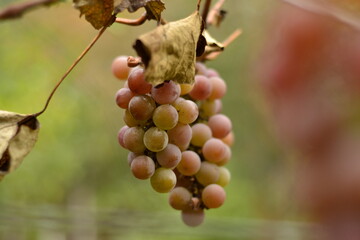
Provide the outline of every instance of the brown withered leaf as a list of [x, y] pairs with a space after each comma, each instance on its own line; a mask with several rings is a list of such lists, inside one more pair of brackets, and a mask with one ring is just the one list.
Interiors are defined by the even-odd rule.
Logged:
[[223, 44], [219, 42], [210, 35], [208, 31], [204, 30], [206, 31], [203, 31], [203, 35], [206, 40], [207, 44], [205, 48], [205, 50], [204, 54], [209, 54], [213, 52], [217, 52], [225, 50]]
[[[202, 19], [198, 12], [195, 13], [184, 19], [162, 25], [151, 31], [140, 36], [135, 42], [133, 46], [137, 53], [142, 59], [145, 65], [145, 77], [146, 81], [154, 85], [158, 85], [168, 80], [173, 80], [179, 83], [192, 83], [194, 82], [196, 54], [201, 55], [204, 49], [206, 42], [201, 36], [203, 25]], [[203, 41], [199, 41], [200, 37]]]
[[147, 15], [149, 19], [154, 19], [158, 21], [159, 21], [161, 17], [161, 13], [165, 8], [165, 4], [160, 0], [122, 0], [120, 3], [115, 6], [115, 13], [118, 13], [123, 11], [127, 9], [130, 12], [134, 12], [143, 7], [146, 9]]
[[105, 26], [108, 22], [112, 15], [112, 13], [114, 9], [114, 0], [73, 0], [74, 6], [74, 7], [80, 11], [81, 15], [85, 15], [86, 20], [92, 24], [92, 25], [95, 29], [99, 29]]
[[6, 175], [16, 169], [21, 163], [24, 158], [32, 149], [36, 142], [39, 130], [39, 123], [35, 117], [31, 115], [26, 115], [10, 112], [0, 110], [0, 180]]

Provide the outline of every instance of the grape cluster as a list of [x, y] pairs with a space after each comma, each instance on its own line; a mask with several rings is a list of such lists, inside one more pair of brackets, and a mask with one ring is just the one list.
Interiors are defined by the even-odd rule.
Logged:
[[223, 188], [230, 182], [230, 172], [224, 165], [231, 159], [231, 146], [234, 140], [232, 129], [232, 124], [229, 118], [221, 113], [222, 107], [221, 98], [226, 94], [226, 85], [215, 70], [206, 68], [203, 63], [196, 63], [197, 75], [196, 73], [194, 84], [179, 84], [173, 81], [167, 81], [157, 86], [153, 86], [144, 80], [144, 69], [138, 66], [133, 68], [127, 67], [127, 57], [121, 56], [114, 60], [112, 67], [114, 75], [120, 79], [127, 79], [123, 87], [116, 94], [116, 104], [125, 111], [123, 119], [126, 125], [119, 130], [118, 137], [119, 144], [124, 148], [130, 151], [127, 158], [132, 174], [139, 179], [149, 179], [153, 189], [160, 193], [169, 193], [169, 205], [175, 209], [182, 211], [182, 221], [189, 226], [196, 226], [202, 223], [204, 218], [204, 209], [218, 208], [225, 202], [226, 194]]

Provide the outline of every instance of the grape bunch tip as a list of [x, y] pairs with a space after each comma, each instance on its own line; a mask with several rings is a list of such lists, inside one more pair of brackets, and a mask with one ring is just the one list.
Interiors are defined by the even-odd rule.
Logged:
[[179, 84], [173, 81], [167, 81], [162, 84], [154, 86], [145, 81], [143, 68], [138, 66], [132, 68], [128, 66], [127, 56], [119, 56], [112, 62], [112, 72], [116, 78], [126, 81], [123, 87], [118, 90], [115, 96], [116, 103], [124, 112], [123, 119], [126, 125], [122, 127], [118, 133], [118, 141], [121, 146], [129, 151], [127, 160], [133, 175], [137, 178], [143, 180], [150, 179], [150, 185], [158, 193], [169, 193], [169, 204], [172, 208], [181, 211], [181, 217], [184, 223], [189, 226], [199, 226], [204, 220], [204, 210], [221, 207], [226, 199], [225, 187], [230, 181], [230, 171], [224, 166], [231, 158], [231, 147], [234, 141], [234, 137], [231, 120], [225, 115], [221, 113], [222, 109], [221, 99], [226, 93], [226, 83], [215, 70], [207, 68], [203, 63], [197, 62], [195, 79], [194, 84]]

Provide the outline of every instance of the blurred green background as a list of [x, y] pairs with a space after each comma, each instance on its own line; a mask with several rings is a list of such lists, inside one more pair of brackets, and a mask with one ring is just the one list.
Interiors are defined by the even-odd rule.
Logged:
[[[46, 112], [39, 119], [41, 126], [39, 139], [34, 149], [15, 172], [8, 175], [0, 184], [0, 239], [286, 239], [286, 228], [273, 226], [262, 233], [270, 238], [254, 237], [259, 234], [257, 226], [265, 226], [269, 222], [300, 220], [292, 192], [292, 161], [284, 158], [274, 139], [266, 117], [266, 110], [254, 71], [258, 54], [266, 38], [265, 31], [269, 17], [276, 5], [272, 0], [228, 0], [223, 7], [229, 12], [224, 23], [219, 29], [209, 29], [213, 36], [222, 41], [237, 28], [243, 28], [243, 34], [221, 54], [219, 58], [207, 65], [218, 70], [228, 84], [228, 93], [223, 100], [223, 112], [232, 118], [236, 138], [232, 159], [228, 166], [232, 173], [232, 182], [226, 187], [227, 197], [225, 205], [218, 209], [207, 211], [205, 223], [196, 229], [185, 227], [181, 221], [179, 212], [175, 212], [167, 203], [167, 195], [154, 192], [148, 182], [135, 179], [129, 170], [126, 159], [127, 152], [118, 145], [116, 137], [118, 131], [123, 124], [121, 111], [114, 102], [114, 94], [124, 84], [111, 75], [110, 64], [117, 55], [135, 55], [132, 44], [137, 36], [156, 27], [155, 22], [147, 22], [138, 28], [115, 24], [111, 27], [59, 88]], [[22, 113], [33, 113], [41, 109], [50, 91], [66, 70], [97, 33], [72, 7], [72, 3], [68, 1], [54, 6], [33, 11], [18, 20], [0, 22], [0, 109]], [[193, 12], [197, 1], [166, 0], [166, 9], [163, 15], [169, 21], [180, 19]], [[132, 15], [125, 13], [120, 16], [134, 18], [140, 15], [140, 11]], [[1, 0], [0, 8], [15, 2]]]

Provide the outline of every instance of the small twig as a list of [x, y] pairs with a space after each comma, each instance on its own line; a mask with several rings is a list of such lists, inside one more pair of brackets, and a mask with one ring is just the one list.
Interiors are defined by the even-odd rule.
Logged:
[[201, 10], [200, 9], [201, 0], [198, 0], [197, 7], [197, 11]]
[[137, 19], [133, 19], [119, 18], [117, 17], [115, 21], [115, 22], [127, 25], [134, 26], [138, 26], [144, 23], [147, 19], [147, 14], [146, 12], [144, 13]]
[[206, 19], [206, 20], [207, 25], [211, 25], [215, 20], [217, 15], [218, 17], [219, 13], [220, 12], [222, 7], [225, 2], [225, 0], [219, 0], [210, 11]]
[[62, 1], [60, 0], [34, 0], [36, 1], [31, 1], [18, 4], [11, 5], [6, 8], [2, 10], [0, 10], [0, 20], [5, 20], [19, 18], [24, 14], [29, 11], [41, 6], [48, 6], [55, 3]]
[[202, 18], [204, 22], [205, 26], [205, 30], [207, 27], [207, 25], [206, 20], [210, 9], [211, 1], [212, 0], [206, 0], [202, 14]]
[[129, 56], [127, 60], [127, 64], [129, 68], [130, 67], [132, 68], [137, 66], [143, 64], [141, 59], [142, 58], [138, 57]]
[[[238, 29], [234, 31], [226, 40], [222, 42], [222, 44], [224, 48], [228, 46], [238, 37], [241, 35], [242, 31], [241, 29]], [[213, 52], [205, 56], [204, 60], [213, 60], [222, 52], [218, 51], [220, 52]]]
[[45, 105], [41, 111], [32, 115], [32, 116], [36, 117], [40, 115], [45, 112], [54, 94], [58, 88], [70, 73], [82, 59], [89, 51], [110, 25], [114, 22], [115, 18], [114, 14], [109, 20], [108, 23], [103, 26], [98, 33], [90, 43], [69, 68], [61, 78], [55, 86], [48, 97], [46, 102]]

